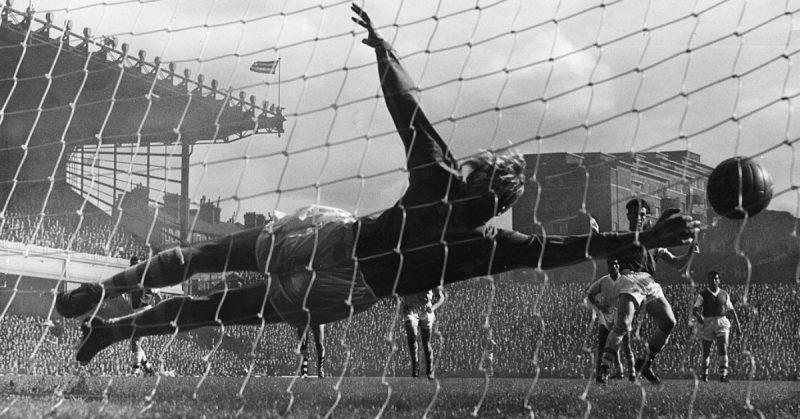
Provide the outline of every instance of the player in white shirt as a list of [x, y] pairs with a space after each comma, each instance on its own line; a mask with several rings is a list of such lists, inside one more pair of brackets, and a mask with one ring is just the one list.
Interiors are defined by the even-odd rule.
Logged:
[[428, 379], [434, 379], [433, 368], [433, 352], [430, 340], [431, 333], [436, 317], [433, 308], [435, 294], [437, 301], [440, 297], [438, 288], [434, 295], [434, 289], [429, 290], [418, 293], [401, 296], [402, 304], [402, 312], [409, 350], [412, 369], [412, 377], [419, 377], [418, 343], [418, 337], [421, 338], [422, 347], [426, 363], [426, 371]]
[[728, 382], [728, 360], [727, 349], [729, 342], [730, 322], [726, 315], [731, 312], [736, 322], [737, 334], [741, 336], [741, 328], [739, 320], [729, 294], [725, 291], [719, 288], [720, 280], [720, 274], [716, 271], [710, 271], [707, 275], [708, 287], [699, 293], [693, 308], [693, 313], [700, 327], [702, 350], [701, 381], [708, 381], [708, 372], [710, 361], [710, 350], [713, 342], [717, 343], [717, 355], [719, 359], [720, 382]]
[[[132, 375], [153, 375], [155, 372], [151, 365], [145, 352], [140, 337], [131, 337], [130, 344]], [[150, 308], [154, 305], [155, 297], [153, 290], [149, 289], [140, 288], [130, 293], [130, 303], [131, 307], [134, 312], [139, 312]], [[130, 266], [134, 266], [139, 263], [139, 259], [136, 255], [130, 258]]]
[[[598, 325], [598, 350], [596, 358], [596, 382], [600, 383], [604, 382], [600, 369], [607, 338], [614, 325], [617, 317], [617, 308], [619, 295], [616, 282], [620, 275], [618, 259], [610, 258], [607, 261], [608, 273], [591, 284], [587, 291], [587, 299], [595, 311]], [[623, 338], [621, 347], [626, 363], [624, 370], [618, 349], [616, 356], [616, 373], [609, 378], [620, 379], [624, 377], [623, 371], [628, 371], [628, 379], [633, 382], [636, 376], [634, 368], [633, 354], [627, 333]]]

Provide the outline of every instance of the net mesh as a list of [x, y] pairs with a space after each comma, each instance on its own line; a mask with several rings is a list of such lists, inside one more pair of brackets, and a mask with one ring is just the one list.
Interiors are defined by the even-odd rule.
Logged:
[[[373, 52], [359, 43], [366, 33], [351, 21], [350, 2], [144, 1], [123, 1], [21, 2], [2, 6], [0, 58], [0, 151], [3, 155], [0, 236], [5, 258], [0, 325], [9, 354], [4, 370], [34, 374], [127, 374], [131, 368], [128, 343], [115, 344], [84, 368], [72, 361], [78, 322], [63, 319], [54, 312], [56, 292], [104, 279], [128, 266], [131, 255], [144, 259], [177, 244], [223, 236], [310, 204], [340, 207], [358, 217], [377, 213], [394, 204], [408, 186], [403, 149], [382, 98]], [[705, 280], [705, 269], [730, 262], [721, 286], [733, 295], [745, 335], [730, 344], [731, 371], [739, 380], [786, 379], [797, 372], [798, 328], [777, 323], [784, 340], [765, 347], [765, 321], [796, 318], [797, 302], [780, 297], [798, 291], [796, 218], [800, 210], [796, 158], [800, 127], [795, 116], [800, 76], [794, 62], [800, 49], [797, 1], [758, 3], [735, 0], [683, 2], [646, 1], [538, 2], [500, 1], [360, 2], [386, 40], [394, 45], [416, 84], [427, 116], [458, 159], [513, 148], [527, 154], [529, 180], [524, 200], [494, 224], [540, 235], [588, 233], [587, 217], [602, 205], [619, 208], [631, 197], [658, 200], [681, 196], [685, 211], [706, 205], [703, 195], [709, 170], [729, 156], [752, 156], [773, 174], [774, 198], [767, 214], [732, 225], [704, 212], [703, 254], [717, 255], [716, 264], [696, 261], [684, 276], [664, 284], [678, 323], [658, 367], [676, 377], [694, 379], [687, 415], [693, 415], [699, 384], [699, 344], [690, 309]], [[587, 261], [574, 271], [532, 269], [448, 285], [439, 304], [433, 337], [437, 377], [429, 399], [418, 401], [425, 416], [435, 411], [448, 371], [484, 378], [484, 388], [463, 406], [479, 417], [495, 375], [530, 379], [528, 394], [518, 403], [536, 417], [542, 377], [583, 378], [587, 383], [579, 397], [586, 417], [592, 413], [596, 352], [595, 313], [584, 304], [586, 286], [605, 273], [605, 265], [587, 256]], [[143, 413], [155, 404], [163, 375], [197, 375], [195, 398], [212, 375], [241, 376], [241, 414], [247, 402], [246, 391], [252, 376], [291, 375], [285, 411], [291, 411], [302, 358], [295, 328], [284, 325], [225, 326], [211, 332], [173, 333], [145, 339], [148, 356], [160, 372], [142, 406]], [[347, 391], [344, 378], [379, 374], [387, 392], [375, 415], [387, 414], [395, 398], [395, 377], [409, 375], [400, 297], [327, 327], [327, 363], [336, 395], [325, 416], [333, 416]], [[242, 271], [232, 278], [226, 272], [201, 276], [165, 291], [160, 298], [222, 290], [272, 278]], [[600, 204], [593, 196], [603, 167], [626, 170], [625, 191]], [[635, 353], [642, 353], [654, 327], [648, 316], [639, 316], [631, 337]], [[108, 300], [96, 313], [110, 318], [131, 312], [127, 299]], [[568, 160], [579, 155], [600, 155], [600, 159], [578, 159], [567, 171], [547, 170], [551, 155]], [[788, 233], [778, 241], [779, 257], [759, 249], [771, 228]], [[626, 230], [622, 217], [600, 221], [602, 230]], [[640, 380], [641, 404], [630, 409], [644, 415], [649, 386]], [[579, 199], [554, 197], [553, 187], [572, 187]], [[669, 152], [660, 170], [651, 163], [656, 152]], [[712, 236], [711, 229], [727, 225], [729, 236]], [[757, 412], [748, 386], [745, 407]], [[256, 60], [269, 69], [250, 71]]]

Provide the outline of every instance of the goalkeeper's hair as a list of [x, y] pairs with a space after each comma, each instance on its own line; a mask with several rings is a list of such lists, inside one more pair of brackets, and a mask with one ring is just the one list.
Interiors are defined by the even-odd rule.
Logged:
[[477, 196], [490, 192], [496, 197], [496, 206], [495, 215], [501, 214], [508, 210], [524, 193], [526, 163], [522, 154], [514, 149], [502, 154], [485, 152], [464, 162], [464, 164], [473, 166], [473, 170], [466, 179], [466, 191], [468, 195]]
[[637, 212], [641, 210], [641, 208], [645, 208], [647, 213], [650, 214], [651, 212], [651, 208], [649, 204], [646, 200], [638, 198], [634, 198], [629, 201], [626, 205], [627, 212]]

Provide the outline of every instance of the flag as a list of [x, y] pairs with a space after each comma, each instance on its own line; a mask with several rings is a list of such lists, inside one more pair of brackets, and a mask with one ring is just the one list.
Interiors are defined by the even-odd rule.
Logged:
[[250, 68], [250, 71], [267, 74], [274, 74], [278, 66], [279, 61], [275, 60], [276, 61], [257, 61], [252, 64]]

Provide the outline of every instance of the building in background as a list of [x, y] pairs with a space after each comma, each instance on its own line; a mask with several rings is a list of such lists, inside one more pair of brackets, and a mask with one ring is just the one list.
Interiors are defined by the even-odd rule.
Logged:
[[[587, 211], [596, 218], [601, 231], [628, 230], [625, 205], [632, 197], [639, 197], [651, 204], [653, 224], [665, 209], [677, 208], [703, 222], [704, 228], [701, 234], [701, 253], [693, 260], [690, 273], [695, 282], [703, 283], [704, 273], [711, 269], [719, 271], [727, 281], [738, 283], [783, 282], [794, 279], [799, 271], [800, 243], [797, 233], [798, 219], [789, 213], [766, 210], [744, 223], [719, 217], [708, 204], [706, 197], [706, 181], [713, 168], [701, 162], [700, 155], [685, 151], [630, 153], [551, 153], [526, 156], [528, 181], [525, 194], [512, 208], [513, 229], [527, 233], [559, 235], [588, 234], [590, 227]], [[588, 260], [583, 263], [546, 272], [548, 282], [589, 282], [604, 273], [605, 262]], [[658, 282], [669, 283], [689, 282], [673, 269], [659, 269]], [[545, 273], [530, 270], [515, 271], [514, 279], [527, 281], [543, 281]], [[685, 248], [675, 248], [676, 255], [685, 252]]]
[[[627, 153], [608, 154], [604, 153], [553, 153], [525, 156], [529, 180], [525, 194], [513, 207], [512, 221], [514, 229], [528, 233], [538, 232], [542, 228], [549, 234], [563, 235], [587, 233], [589, 229], [588, 218], [582, 213], [583, 209], [595, 216], [602, 231], [628, 230], [625, 205], [631, 198], [638, 197], [648, 202], [656, 219], [666, 208], [677, 208], [705, 222], [711, 219], [705, 197], [706, 181], [713, 168], [701, 163], [699, 154], [684, 151], [673, 152]], [[542, 224], [538, 228], [534, 222], [534, 211], [536, 220]]]

